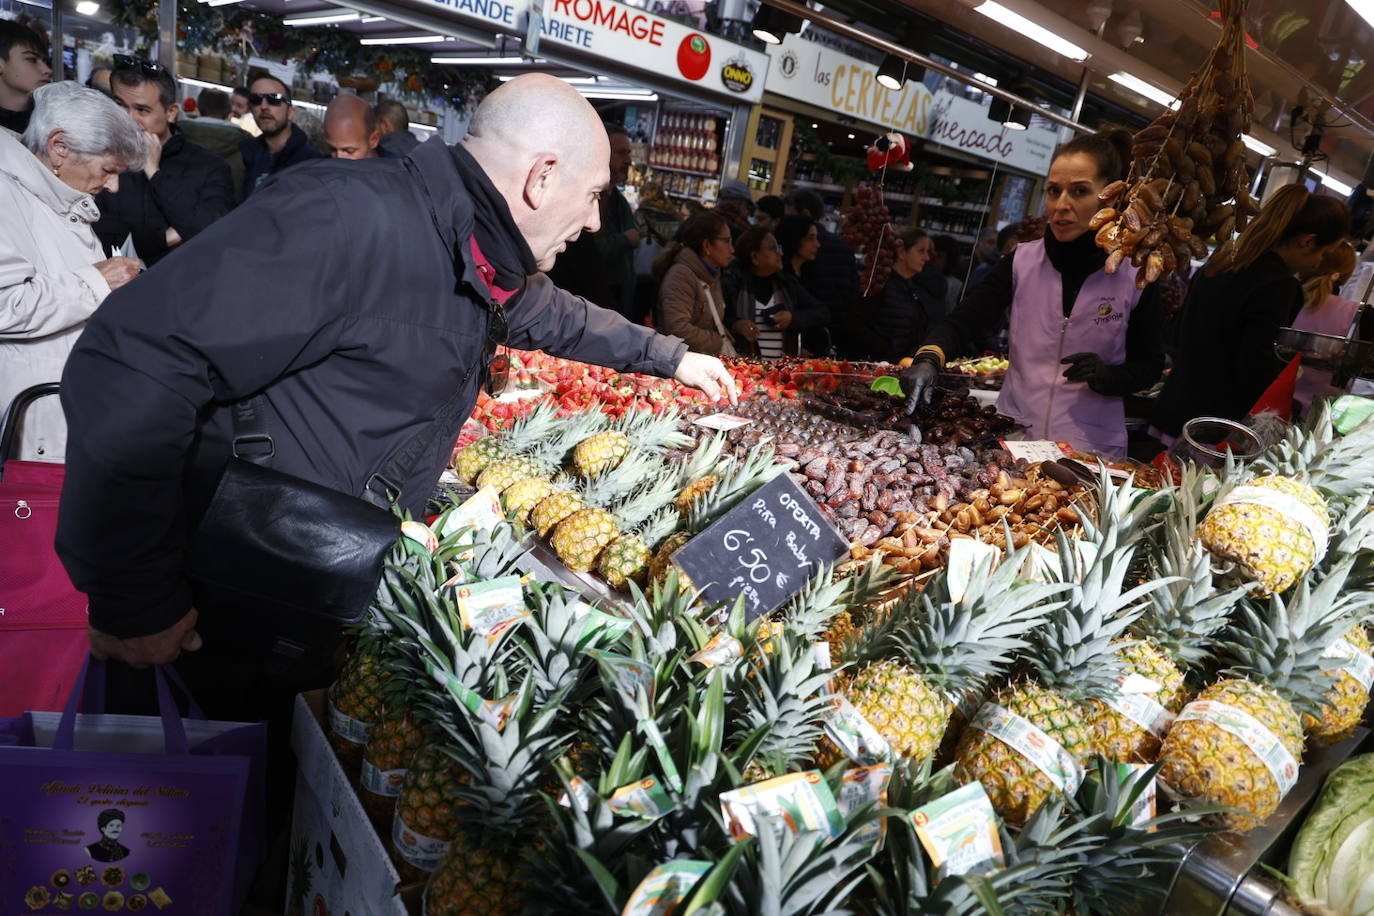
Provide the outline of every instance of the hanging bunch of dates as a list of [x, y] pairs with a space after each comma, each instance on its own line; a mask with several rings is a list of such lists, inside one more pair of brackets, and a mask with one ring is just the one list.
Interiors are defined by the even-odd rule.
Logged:
[[1207, 257], [1209, 239], [1216, 248], [1211, 263], [1223, 268], [1233, 255], [1234, 237], [1260, 209], [1248, 190], [1249, 178], [1242, 135], [1249, 130], [1254, 103], [1245, 66], [1244, 0], [1219, 0], [1223, 29], [1218, 43], [1181, 92], [1178, 109], [1167, 112], [1134, 136], [1131, 168], [1126, 180], [1112, 183], [1098, 196], [1103, 205], [1091, 221], [1098, 245], [1108, 252], [1105, 271], [1112, 274], [1128, 264], [1135, 268], [1138, 290], [1172, 272], [1185, 273], [1191, 260]]

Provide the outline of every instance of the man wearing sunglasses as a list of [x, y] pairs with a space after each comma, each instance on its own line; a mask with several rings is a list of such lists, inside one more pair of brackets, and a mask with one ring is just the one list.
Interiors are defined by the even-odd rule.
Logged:
[[244, 200], [254, 193], [265, 179], [297, 163], [324, 157], [310, 142], [305, 133], [292, 123], [294, 116], [290, 87], [275, 77], [264, 74], [253, 79], [248, 86], [249, 111], [261, 132], [260, 136], [241, 142], [240, 149], [246, 167], [241, 195]]
[[178, 128], [179, 106], [176, 101], [177, 85], [169, 72], [155, 62], [117, 54], [111, 78], [111, 94], [143, 130], [148, 152], [142, 171], [125, 175], [116, 193], [103, 192], [95, 199], [102, 216], [93, 228], [110, 253], [131, 237], [138, 256], [151, 268], [173, 249], [228, 213], [235, 203], [230, 166], [219, 156], [189, 140]]

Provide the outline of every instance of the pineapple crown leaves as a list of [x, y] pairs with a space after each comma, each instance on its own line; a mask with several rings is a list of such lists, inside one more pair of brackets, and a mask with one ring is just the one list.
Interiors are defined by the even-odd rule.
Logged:
[[1220, 593], [1214, 590], [1210, 556], [1199, 542], [1183, 537], [1176, 547], [1161, 552], [1152, 559], [1151, 568], [1155, 578], [1170, 584], [1151, 593], [1139, 619], [1132, 629], [1133, 635], [1152, 641], [1187, 671], [1199, 671], [1213, 658], [1215, 642], [1213, 637], [1229, 623], [1232, 610], [1250, 588], [1246, 584]]
[[[770, 651], [764, 654], [753, 670], [753, 675], [740, 684], [737, 714], [731, 718], [731, 745], [741, 744], [762, 728], [763, 736], [757, 743], [756, 758], [774, 773], [787, 772], [809, 757], [823, 730], [821, 723], [832, 701], [825, 691], [831, 673], [819, 667], [812, 645], [785, 631], [774, 635], [770, 641]], [[739, 765], [747, 765], [749, 760], [736, 758]]]
[[[675, 515], [672, 503], [677, 491], [676, 481], [670, 477], [656, 475], [645, 478], [620, 502], [611, 509], [619, 530], [626, 532], [642, 529], [651, 517]], [[671, 528], [661, 536], [666, 537]]]
[[572, 592], [560, 586], [532, 584], [527, 591], [527, 604], [531, 610], [531, 617], [513, 636], [523, 658], [526, 675], [535, 682], [536, 702], [543, 704], [556, 692], [584, 693], [595, 686], [586, 684], [586, 677], [595, 666], [594, 660], [583, 651], [595, 637], [595, 630], [589, 629], [585, 603]]
[[726, 441], [724, 433], [715, 434], [698, 442], [695, 448], [679, 466], [676, 482], [679, 487], [684, 486], [715, 471], [722, 461]]
[[636, 490], [643, 482], [663, 476], [665, 466], [662, 458], [646, 451], [631, 451], [618, 465], [584, 481], [580, 489], [580, 496], [589, 507], [609, 508], [619, 500]]
[[1120, 484], [1115, 483], [1107, 467], [1099, 463], [1096, 488], [1097, 518], [1095, 523], [1088, 512], [1080, 512], [1080, 521], [1088, 538], [1099, 543], [1107, 541], [1133, 543], [1144, 537], [1153, 525], [1151, 518], [1157, 516], [1169, 498], [1170, 491], [1166, 489], [1150, 492], [1141, 491], [1134, 486], [1134, 475], [1130, 475]]
[[1220, 676], [1245, 678], [1269, 685], [1302, 713], [1319, 714], [1324, 695], [1336, 678], [1325, 670], [1332, 667], [1329, 659], [1322, 659], [1325, 651], [1335, 639], [1345, 634], [1368, 609], [1374, 596], [1363, 592], [1343, 593], [1351, 566], [1347, 560], [1314, 585], [1310, 576], [1303, 577], [1285, 596], [1273, 595], [1265, 605], [1248, 598], [1241, 604], [1238, 618], [1227, 632], [1223, 647], [1231, 665], [1222, 671]]
[[501, 438], [500, 443], [505, 454], [522, 454], [528, 452], [562, 422], [557, 415], [557, 406], [549, 402], [540, 402], [528, 414], [514, 421]]
[[1289, 427], [1286, 435], [1255, 458], [1249, 467], [1258, 474], [1271, 474], [1293, 478], [1308, 484], [1328, 497], [1345, 498], [1358, 493], [1374, 475], [1374, 424], [1366, 421], [1342, 437], [1338, 434], [1332, 421], [1329, 402], [1317, 402], [1303, 426]]
[[669, 409], [658, 415], [650, 411], [638, 411], [627, 413], [612, 426], [624, 434], [634, 450], [659, 452], [687, 447], [693, 444], [692, 438], [686, 434], [678, 431], [680, 417], [676, 410]]
[[876, 554], [847, 576], [837, 576], [830, 565], [823, 565], [802, 591], [795, 596], [783, 610], [783, 619], [788, 627], [805, 639], [814, 640], [822, 635], [831, 619], [845, 610], [868, 607], [879, 602], [895, 583], [896, 575], [890, 568], [883, 565], [881, 556]]
[[785, 466], [775, 462], [775, 454], [772, 445], [765, 443], [752, 450], [742, 458], [730, 458], [723, 463], [716, 486], [698, 498], [691, 508], [685, 529], [694, 534], [699, 533], [749, 494], [785, 471]]

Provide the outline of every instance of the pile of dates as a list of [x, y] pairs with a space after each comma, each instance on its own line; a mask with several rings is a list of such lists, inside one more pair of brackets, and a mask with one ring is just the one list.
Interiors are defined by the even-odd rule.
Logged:
[[905, 433], [917, 441], [935, 444], [970, 445], [986, 443], [1010, 431], [1015, 425], [1013, 420], [998, 413], [993, 406], [982, 406], [964, 391], [937, 389], [930, 403], [920, 403], [912, 416], [905, 412], [903, 398], [884, 392], [876, 392], [859, 382], [850, 382], [830, 392], [816, 392], [808, 395], [806, 401], [808, 408], [836, 421], [864, 428], [889, 429]]
[[822, 442], [804, 447], [794, 442], [780, 442], [777, 447], [779, 458], [787, 463], [793, 480], [817, 501], [828, 518], [836, 523], [842, 535], [866, 548], [893, 532], [898, 524], [898, 513], [912, 513], [925, 517], [938, 514], [954, 504], [974, 499], [973, 493], [996, 484], [1005, 471], [1024, 471], [1024, 466], [1002, 450], [986, 451], [980, 458], [968, 447], [921, 442], [894, 431], [880, 430], [860, 439], [844, 442]]

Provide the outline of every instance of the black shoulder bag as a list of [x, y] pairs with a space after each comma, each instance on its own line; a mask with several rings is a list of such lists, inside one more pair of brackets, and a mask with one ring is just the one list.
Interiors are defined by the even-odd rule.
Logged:
[[399, 537], [399, 519], [389, 508], [420, 459], [429, 451], [438, 432], [447, 427], [461, 403], [471, 369], [428, 427], [417, 433], [371, 477], [357, 497], [270, 468], [275, 449], [265, 419], [266, 399], [260, 396], [233, 405], [233, 453], [206, 512], [189, 541], [187, 569], [197, 607], [240, 608], [313, 617], [344, 624], [355, 621], [365, 613], [378, 587], [386, 554]]

